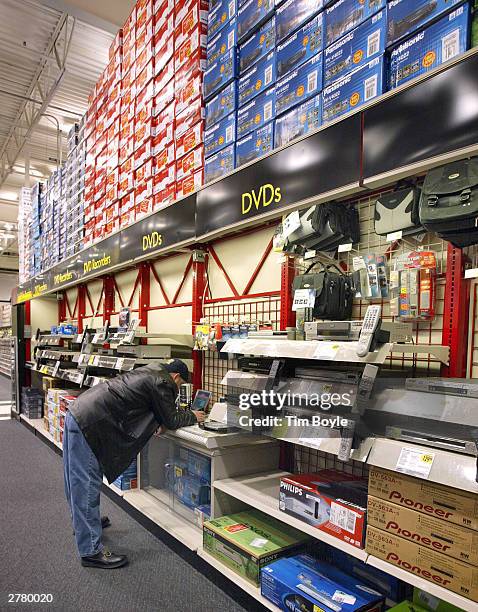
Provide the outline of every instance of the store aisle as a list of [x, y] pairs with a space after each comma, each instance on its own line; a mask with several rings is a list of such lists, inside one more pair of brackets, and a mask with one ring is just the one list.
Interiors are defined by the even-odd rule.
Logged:
[[104, 495], [102, 512], [110, 517], [113, 526], [105, 531], [105, 543], [115, 551], [129, 554], [130, 566], [119, 570], [109, 571], [81, 568], [75, 553], [73, 537], [63, 493], [62, 467], [61, 458], [17, 421], [0, 421], [0, 609], [32, 609], [32, 604], [16, 605], [7, 604], [8, 593], [52, 593], [54, 604], [36, 605], [36, 609], [72, 611], [98, 611], [135, 612], [191, 610], [195, 612], [237, 612], [246, 609], [236, 603], [206, 577], [146, 530]]

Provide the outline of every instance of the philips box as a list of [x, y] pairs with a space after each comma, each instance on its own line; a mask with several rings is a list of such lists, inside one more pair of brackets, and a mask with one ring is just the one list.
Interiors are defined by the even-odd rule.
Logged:
[[276, 79], [276, 63], [275, 52], [271, 52], [257, 63], [245, 74], [239, 80], [238, 90], [239, 100], [239, 108], [247, 103], [275, 83]]
[[271, 17], [275, 7], [274, 0], [248, 0], [238, 8], [238, 23], [237, 30], [239, 42], [242, 42], [248, 35], [252, 34], [254, 30]]
[[462, 5], [435, 23], [418, 32], [409, 39], [402, 42], [391, 53], [389, 77], [389, 88], [393, 89], [410, 80], [429, 71], [463, 53], [468, 49], [469, 33], [469, 5]]
[[207, 47], [207, 67], [209, 68], [216, 63], [221, 58], [227, 54], [230, 50], [236, 47], [237, 43], [237, 18], [232, 18], [227, 24], [217, 35], [208, 42]]
[[323, 0], [288, 0], [277, 9], [276, 14], [276, 36], [278, 42], [284, 39], [324, 8], [323, 7]]
[[386, 0], [338, 0], [337, 2], [326, 9], [326, 46], [330, 45], [336, 40], [359, 25], [380, 10], [386, 7]]
[[281, 147], [298, 138], [318, 129], [321, 125], [322, 121], [321, 94], [318, 95], [288, 112], [277, 119], [275, 123], [275, 148]]
[[210, 67], [204, 74], [204, 96], [205, 100], [208, 100], [233, 81], [237, 76], [237, 61], [236, 48], [234, 47], [223, 57]]
[[275, 87], [267, 90], [242, 107], [238, 112], [237, 117], [237, 139], [241, 138], [253, 130], [263, 127], [267, 123], [275, 118]]
[[342, 38], [325, 49], [324, 56], [324, 86], [327, 86], [350, 71], [378, 56], [385, 52], [386, 38], [386, 11], [382, 10]]
[[445, 12], [450, 10], [464, 0], [390, 0], [388, 4], [387, 31], [387, 46], [392, 45], [402, 38], [411, 34], [415, 31], [436, 18]]
[[215, 37], [218, 32], [222, 30], [225, 26], [237, 13], [237, 0], [219, 0], [214, 7], [212, 2], [211, 5], [208, 17], [208, 41]]
[[242, 166], [272, 151], [274, 147], [274, 126], [272, 121], [268, 124], [252, 132], [241, 140], [238, 140], [236, 144], [236, 168]]
[[385, 56], [382, 55], [361, 66], [343, 77], [328, 87], [323, 90], [323, 112], [322, 117], [323, 123], [329, 122], [375, 98], [383, 93], [385, 84], [384, 68], [385, 66]]
[[232, 144], [207, 159], [205, 163], [205, 182], [206, 184], [220, 178], [235, 169], [235, 145]]
[[320, 53], [279, 81], [276, 87], [276, 114], [280, 115], [296, 105], [301, 103], [320, 92], [322, 88], [323, 54]]
[[317, 560], [309, 555], [297, 555], [293, 557], [279, 559], [263, 568], [261, 574], [261, 594], [281, 610], [288, 612], [297, 610], [331, 612], [378, 612], [382, 610], [385, 602], [382, 594], [358, 583], [356, 579], [324, 561]]
[[206, 104], [206, 128], [209, 128], [213, 125], [221, 120], [232, 112], [236, 110], [237, 104], [237, 81], [233, 81], [217, 95]]
[[317, 54], [323, 47], [323, 14], [320, 13], [304, 26], [289, 38], [277, 46], [276, 54], [277, 58], [277, 78], [281, 78], [294, 70]]
[[275, 20], [275, 16], [268, 21], [253, 35], [239, 47], [239, 70], [241, 75], [245, 73], [248, 69], [263, 57], [275, 49], [276, 35]]
[[234, 112], [207, 130], [204, 135], [205, 155], [208, 158], [235, 141], [236, 137], [236, 113]]

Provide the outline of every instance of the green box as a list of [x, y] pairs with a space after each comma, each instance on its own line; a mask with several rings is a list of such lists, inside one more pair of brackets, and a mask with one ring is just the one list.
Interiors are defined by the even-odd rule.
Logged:
[[410, 601], [406, 600], [390, 608], [388, 612], [428, 612], [427, 609]]
[[205, 550], [229, 568], [256, 586], [260, 585], [260, 574], [261, 568], [281, 557], [293, 554], [303, 547], [310, 539], [307, 535], [276, 520], [256, 510], [252, 510], [222, 517], [204, 523], [203, 532], [203, 545]]
[[413, 601], [415, 605], [420, 606], [428, 612], [462, 612], [462, 609], [452, 604], [439, 599], [436, 597], [416, 587], [415, 586], [413, 596]]

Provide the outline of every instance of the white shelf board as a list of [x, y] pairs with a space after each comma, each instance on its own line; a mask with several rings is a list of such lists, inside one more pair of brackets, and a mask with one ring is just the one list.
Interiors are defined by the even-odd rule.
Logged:
[[276, 472], [269, 474], [258, 474], [215, 481], [212, 487], [251, 506], [278, 520], [307, 534], [312, 537], [341, 550], [363, 561], [368, 557], [365, 550], [356, 547], [330, 535], [288, 514], [279, 510], [279, 485], [281, 477], [291, 475], [286, 472]]
[[62, 451], [62, 444], [56, 441], [50, 433], [44, 428], [44, 424], [43, 419], [28, 419], [23, 413], [19, 417], [30, 425], [44, 437], [52, 443], [58, 448]]
[[198, 556], [200, 557], [239, 587], [267, 608], [275, 612], [279, 610], [275, 605], [263, 597], [260, 592], [260, 588], [256, 587], [209, 554], [201, 546], [197, 551]]
[[127, 492], [120, 489], [112, 484], [108, 483], [106, 477], [103, 477], [103, 484], [113, 491], [116, 494], [121, 497], [124, 497], [124, 493]]
[[180, 516], [172, 511], [165, 505], [143, 490], [137, 489], [124, 492], [123, 499], [140, 512], [192, 551], [197, 551], [202, 542], [202, 531]]
[[476, 612], [478, 609], [478, 603], [472, 601], [444, 588], [434, 584], [410, 572], [404, 570], [379, 558], [369, 555], [367, 562], [368, 564], [400, 579], [432, 595], [453, 605], [466, 612]]

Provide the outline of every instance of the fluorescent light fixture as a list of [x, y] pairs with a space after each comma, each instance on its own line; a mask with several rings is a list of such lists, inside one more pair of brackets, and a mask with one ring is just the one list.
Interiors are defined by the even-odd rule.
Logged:
[[0, 199], [13, 202], [18, 201], [18, 193], [14, 192], [0, 191]]

